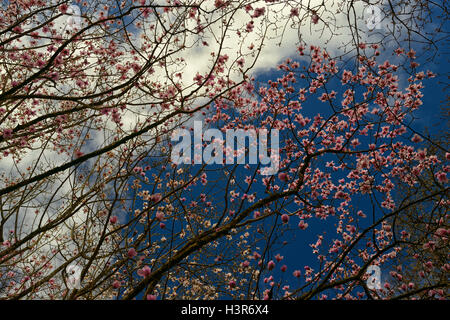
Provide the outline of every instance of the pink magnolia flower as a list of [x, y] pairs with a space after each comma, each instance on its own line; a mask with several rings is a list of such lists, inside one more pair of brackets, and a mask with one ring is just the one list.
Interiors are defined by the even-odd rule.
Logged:
[[284, 265], [279, 269], [283, 272], [285, 272], [287, 270], [287, 266], [285, 265]]
[[447, 183], [448, 181], [447, 174], [445, 172], [441, 171], [440, 170], [437, 174], [436, 172], [436, 177], [440, 183]]
[[293, 276], [299, 278], [301, 274], [301, 271], [300, 270], [296, 270], [293, 272]]
[[426, 261], [428, 262], [424, 263], [424, 267], [428, 270], [431, 270], [433, 267], [433, 263], [430, 261]]
[[198, 72], [195, 77], [192, 79], [197, 83], [195, 84], [200, 85], [202, 84], [203, 76], [201, 76]]
[[275, 262], [272, 260], [270, 261], [269, 262], [267, 266], [268, 270], [273, 270], [275, 266]]
[[68, 9], [69, 8], [67, 4], [61, 4], [59, 7], [59, 9], [62, 13], [66, 13]]
[[138, 275], [145, 278], [149, 276], [150, 276], [151, 272], [151, 268], [150, 267], [146, 265], [147, 266], [145, 266], [141, 269], [140, 269], [137, 271]]
[[415, 143], [418, 143], [423, 141], [423, 140], [419, 135], [415, 134], [412, 138], [411, 141]]
[[247, 23], [246, 27], [246, 31], [250, 33], [251, 32], [253, 31], [254, 27], [254, 23], [255, 22], [251, 21]]
[[115, 224], [116, 223], [118, 219], [117, 216], [114, 216], [110, 217], [110, 222], [111, 224]]
[[298, 225], [298, 226], [301, 230], [305, 230], [308, 226], [308, 223], [305, 223], [304, 220], [301, 220]]
[[289, 220], [289, 216], [287, 214], [283, 214], [281, 217], [282, 222], [286, 224], [286, 222], [287, 224]]
[[402, 55], [400, 54], [404, 53], [404, 49], [400, 48], [397, 48], [394, 52], [398, 55], [396, 56]]
[[113, 288], [116, 289], [120, 288], [121, 286], [121, 285], [120, 281], [116, 280], [115, 280], [112, 285]]
[[427, 250], [434, 251], [436, 246], [435, 242], [431, 241], [429, 241], [423, 245], [423, 248]]
[[416, 58], [415, 55], [416, 52], [412, 49], [407, 53], [407, 55], [410, 59], [414, 59]]
[[155, 218], [159, 221], [163, 221], [165, 217], [163, 212], [159, 211], [157, 211], [155, 215]]
[[130, 248], [127, 253], [127, 256], [130, 258], [132, 258], [136, 256], [137, 254], [136, 250], [134, 248]]
[[298, 8], [291, 8], [290, 14], [290, 18], [291, 17], [300, 15], [299, 14]]
[[438, 228], [435, 233], [437, 236], [441, 237], [445, 237], [449, 235], [450, 235], [450, 229], [448, 230], [444, 228]]
[[74, 152], [75, 158], [79, 158], [85, 154], [79, 150], [75, 150], [75, 154]]
[[219, 8], [225, 5], [226, 3], [225, 1], [221, 0], [215, 0], [215, 7], [218, 8]]
[[262, 16], [265, 12], [265, 8], [263, 7], [261, 8], [256, 8], [254, 11], [254, 15], [253, 13], [252, 17], [255, 18]]
[[146, 299], [149, 300], [156, 300], [156, 295], [150, 295], [150, 294], [146, 296]]
[[152, 194], [150, 197], [150, 200], [154, 202], [159, 202], [162, 198], [161, 194], [157, 193], [156, 194]]
[[4, 138], [4, 139], [8, 139], [12, 137], [12, 131], [13, 133], [12, 129], [4, 129], [2, 133], [2, 134]]
[[281, 181], [286, 182], [288, 181], [288, 177], [287, 173], [281, 172], [283, 173], [279, 173], [278, 177]]

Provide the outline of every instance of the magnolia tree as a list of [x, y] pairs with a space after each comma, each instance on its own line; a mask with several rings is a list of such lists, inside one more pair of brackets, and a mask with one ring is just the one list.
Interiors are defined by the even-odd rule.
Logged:
[[[1, 151], [0, 228], [0, 297], [6, 299], [214, 299], [419, 298], [444, 298], [449, 287], [444, 278], [433, 275], [450, 271], [447, 260], [429, 258], [437, 247], [442, 254], [448, 246], [448, 153], [431, 154], [420, 144], [424, 137], [413, 129], [409, 116], [422, 105], [422, 83], [435, 74], [420, 70], [414, 50], [396, 47], [392, 56], [396, 63], [380, 59], [380, 43], [364, 44], [354, 20], [348, 19], [347, 29], [356, 30], [345, 47], [354, 59], [348, 68], [318, 45], [305, 45], [304, 35], [300, 32], [294, 55], [278, 66], [277, 76], [261, 84], [250, 73], [262, 56], [267, 41], [281, 42], [290, 28], [318, 27], [332, 35], [343, 28], [328, 10], [325, 2], [277, 1], [129, 1], [49, 2], [31, 0], [3, 3], [0, 33], [0, 147]], [[418, 204], [433, 212], [422, 237], [396, 221]], [[418, 247], [424, 263], [415, 266], [421, 277], [410, 278], [402, 273], [403, 255]], [[431, 167], [434, 185], [418, 194], [396, 194], [397, 180], [415, 189]], [[287, 247], [299, 248], [306, 245], [312, 250], [310, 259], [297, 260], [295, 250], [282, 251]], [[249, 142], [248, 146], [230, 144], [229, 131], [241, 133]], [[355, 4], [340, 12], [349, 18]], [[273, 165], [270, 173], [266, 169], [268, 161]], [[207, 133], [195, 126], [200, 122]]]

